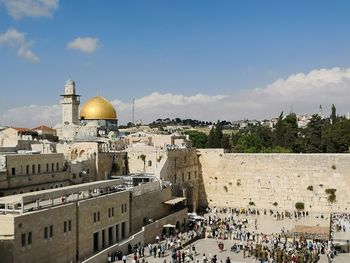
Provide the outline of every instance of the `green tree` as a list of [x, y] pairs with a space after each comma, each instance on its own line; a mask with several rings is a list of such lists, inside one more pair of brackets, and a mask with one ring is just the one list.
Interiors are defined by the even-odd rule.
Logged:
[[222, 127], [220, 122], [219, 120], [215, 126], [213, 141], [213, 148], [222, 148], [222, 140], [223, 134]]
[[337, 119], [336, 108], [334, 104], [332, 104], [330, 119], [331, 120], [331, 124], [335, 124], [337, 121]]
[[225, 149], [229, 149], [231, 148], [230, 141], [230, 136], [227, 134], [223, 134], [223, 137], [221, 139], [221, 147]]
[[206, 145], [207, 148], [215, 148], [214, 143], [214, 138], [215, 128], [213, 125], [209, 133], [208, 138]]
[[275, 126], [274, 135], [273, 145], [275, 146], [279, 146], [284, 145], [284, 138], [285, 128], [283, 120], [283, 111], [282, 111], [279, 116], [278, 120]]
[[322, 138], [323, 122], [321, 118], [318, 114], [314, 114], [311, 119], [310, 122], [304, 132], [305, 133], [304, 138], [304, 151], [310, 153], [319, 153], [323, 152], [322, 142]]
[[235, 147], [234, 146], [234, 151], [237, 152], [250, 153], [254, 153], [261, 152], [263, 148], [263, 141], [258, 137], [256, 133], [249, 133], [242, 135], [239, 139]]
[[289, 113], [283, 121], [284, 123], [284, 127], [283, 144], [279, 146], [282, 146], [290, 149], [294, 152], [298, 152], [299, 145], [298, 140], [298, 131], [297, 118], [295, 114], [293, 113]]
[[350, 120], [342, 119], [333, 124], [326, 127], [328, 128], [326, 129], [323, 137], [323, 141], [325, 149], [325, 152], [330, 153], [342, 153], [349, 152], [350, 140]]
[[193, 147], [200, 148], [205, 148], [208, 140], [208, 135], [202, 132], [194, 130], [190, 130], [192, 131], [186, 131], [186, 134], [188, 134], [191, 141], [192, 141], [193, 145]]
[[262, 141], [262, 145], [265, 149], [266, 148], [272, 147], [273, 134], [272, 130], [268, 127], [264, 126], [261, 126], [260, 124], [256, 126], [255, 127], [253, 130], [261, 140]]

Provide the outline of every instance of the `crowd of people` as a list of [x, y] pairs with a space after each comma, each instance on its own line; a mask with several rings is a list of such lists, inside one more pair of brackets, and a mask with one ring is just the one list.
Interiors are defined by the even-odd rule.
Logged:
[[[214, 208], [207, 211], [203, 220], [191, 221], [183, 232], [177, 231], [172, 235], [164, 235], [161, 242], [159, 237], [157, 237], [154, 244], [149, 244], [146, 248], [148, 251], [148, 258], [144, 254], [145, 247], [134, 247], [133, 262], [138, 263], [145, 263], [152, 262], [152, 258], [164, 258], [163, 263], [168, 263], [166, 257], [170, 255], [171, 263], [185, 263], [189, 262], [200, 263], [231, 263], [230, 256], [223, 259], [218, 259], [218, 253], [222, 253], [225, 248], [225, 244], [230, 243], [228, 248], [232, 254], [232, 256], [238, 253], [244, 258], [250, 258], [255, 262], [277, 262], [308, 263], [318, 262], [321, 254], [326, 255], [329, 263], [338, 254], [329, 240], [307, 239], [303, 237], [291, 238], [290, 233], [283, 228], [276, 234], [265, 234], [259, 231], [257, 217], [249, 215], [269, 214], [277, 220], [283, 220], [283, 217], [305, 217], [309, 214], [279, 213], [268, 211], [233, 209], [218, 210]], [[192, 242], [200, 237], [215, 238], [218, 249], [211, 250], [206, 253], [199, 255], [196, 250], [196, 246]], [[344, 231], [348, 228], [350, 221], [350, 214], [332, 214], [332, 229], [335, 231]]]
[[347, 232], [345, 231], [349, 230], [350, 224], [350, 214], [342, 213], [333, 213], [331, 217], [332, 222], [331, 223], [332, 228], [331, 231], [331, 236], [334, 237], [334, 234], [337, 232]]
[[[218, 242], [219, 251], [222, 251], [222, 244], [221, 239], [229, 239], [234, 240], [231, 250], [234, 254], [242, 251], [243, 258], [251, 257], [262, 262], [318, 262], [321, 254], [327, 254], [328, 261], [331, 262], [334, 257], [337, 253], [332, 243], [328, 244], [328, 240], [307, 240], [301, 237], [297, 240], [293, 239], [293, 241], [288, 240], [290, 233], [285, 232], [284, 227], [279, 234], [271, 234], [257, 233], [257, 219], [254, 217], [254, 230], [248, 230], [248, 219], [250, 215], [259, 215], [260, 211], [251, 209], [224, 209], [219, 211], [215, 208], [207, 211], [208, 215], [208, 220], [206, 221], [208, 234], [207, 237], [216, 238]], [[345, 214], [333, 215], [336, 231], [345, 230], [349, 221], [349, 215]], [[308, 216], [308, 213], [296, 213], [278, 212], [268, 211], [276, 220], [282, 220], [286, 217], [293, 217], [298, 218]], [[246, 217], [238, 219], [238, 216], [244, 214]], [[267, 214], [266, 210], [262, 213]], [[226, 215], [222, 217], [219, 215]]]

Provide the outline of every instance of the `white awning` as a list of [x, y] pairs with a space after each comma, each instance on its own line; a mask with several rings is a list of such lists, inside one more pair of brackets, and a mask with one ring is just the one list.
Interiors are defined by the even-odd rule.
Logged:
[[169, 224], [165, 224], [167, 225], [163, 225], [163, 228], [175, 228], [175, 225]]
[[165, 204], [174, 205], [187, 199], [184, 197], [175, 197], [177, 198], [171, 199], [169, 200], [164, 202]]

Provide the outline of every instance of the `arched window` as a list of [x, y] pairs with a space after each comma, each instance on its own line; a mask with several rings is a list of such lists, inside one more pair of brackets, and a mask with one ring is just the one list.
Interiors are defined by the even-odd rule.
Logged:
[[152, 166], [152, 161], [150, 160], [149, 159], [148, 164], [149, 167]]

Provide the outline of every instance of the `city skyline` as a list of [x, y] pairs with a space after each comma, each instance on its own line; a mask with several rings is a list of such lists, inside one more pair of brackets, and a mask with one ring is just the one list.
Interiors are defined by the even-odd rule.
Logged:
[[296, 113], [316, 113], [321, 103], [327, 116], [330, 111], [331, 104], [336, 104], [339, 114], [346, 114], [350, 109], [348, 102], [350, 98], [350, 38], [346, 31], [350, 23], [348, 13], [350, 6], [346, 1], [337, 2], [337, 7], [325, 1], [309, 1], [304, 4], [254, 1], [234, 2], [225, 1], [214, 4], [207, 1], [177, 2], [160, 1], [140, 2], [107, 2], [103, 6], [97, 2], [45, 0], [39, 1], [13, 1], [1, 0], [0, 5], [0, 60], [1, 74], [0, 125], [33, 126], [40, 124], [55, 125], [62, 118], [59, 101], [66, 79], [71, 78], [77, 82], [77, 92], [83, 95], [82, 102], [96, 95], [97, 90], [117, 108], [121, 124], [131, 120], [132, 99], [135, 98], [135, 118], [148, 122], [158, 118], [175, 117], [208, 120], [262, 119], [275, 117], [283, 110], [288, 113], [292, 104]]

